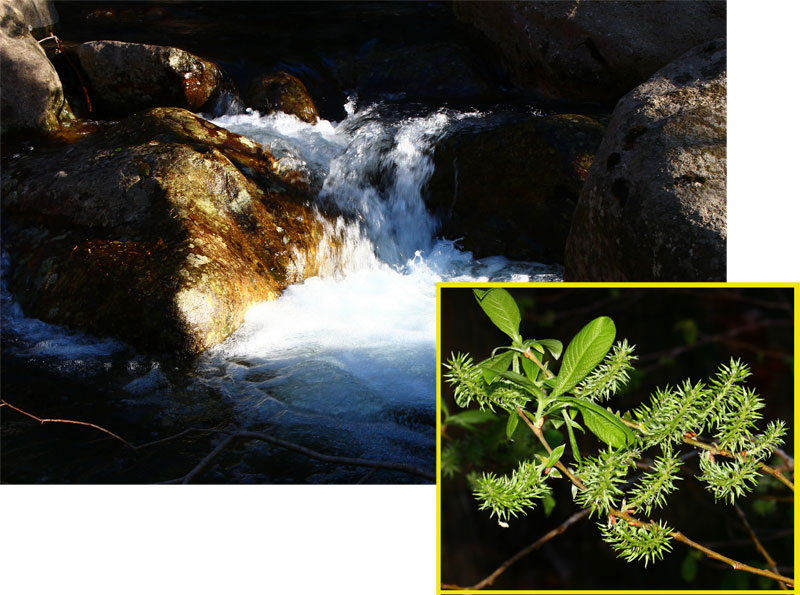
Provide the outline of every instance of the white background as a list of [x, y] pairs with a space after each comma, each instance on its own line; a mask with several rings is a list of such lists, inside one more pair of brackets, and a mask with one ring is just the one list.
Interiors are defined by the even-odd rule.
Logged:
[[[431, 486], [127, 486], [5, 486], [0, 486], [0, 585], [5, 593], [123, 593], [243, 593], [410, 594], [435, 592], [435, 488]], [[800, 139], [796, 69], [798, 11], [790, 1], [757, 3], [729, 1], [729, 220], [728, 281], [800, 281], [800, 266], [797, 259]]]

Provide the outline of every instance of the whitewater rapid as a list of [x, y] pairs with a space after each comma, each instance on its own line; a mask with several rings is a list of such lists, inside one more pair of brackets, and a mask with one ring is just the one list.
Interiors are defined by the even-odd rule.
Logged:
[[[327, 230], [341, 246], [335, 258], [329, 254], [319, 275], [287, 288], [277, 300], [257, 304], [247, 313], [244, 324], [227, 340], [199, 357], [189, 372], [167, 369], [160, 361], [136, 354], [126, 345], [26, 318], [3, 285], [3, 327], [7, 336], [6, 349], [11, 355], [42, 362], [57, 374], [121, 388], [109, 396], [109, 402], [129, 416], [146, 415], [168, 420], [178, 429], [190, 418], [197, 423], [216, 423], [221, 415], [238, 428], [261, 429], [268, 424], [278, 436], [328, 452], [408, 463], [432, 471], [435, 467], [436, 283], [448, 281], [560, 281], [559, 267], [509, 261], [501, 257], [476, 260], [452, 241], [437, 238], [438, 220], [426, 210], [422, 192], [434, 169], [432, 154], [436, 142], [463, 123], [479, 122], [487, 113], [388, 107], [378, 104], [360, 108], [350, 101], [343, 122], [319, 121], [312, 125], [285, 114], [263, 115], [253, 111], [208, 118], [216, 125], [247, 136], [269, 149], [279, 166], [302, 172], [319, 190], [318, 207], [343, 213]], [[321, 473], [318, 468], [254, 470], [244, 464], [223, 481], [351, 481], [353, 469]]]

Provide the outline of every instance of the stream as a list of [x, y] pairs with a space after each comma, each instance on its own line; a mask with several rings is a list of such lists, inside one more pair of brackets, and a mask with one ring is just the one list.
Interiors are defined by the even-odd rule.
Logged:
[[[265, 116], [233, 104], [224, 116], [204, 115], [218, 125], [251, 138], [269, 148], [281, 164], [300, 169], [320, 184], [319, 206], [335, 206], [343, 215], [330, 232], [345, 240], [341, 253], [327, 261], [320, 275], [288, 288], [279, 299], [254, 305], [239, 331], [186, 367], [139, 354], [121, 342], [90, 336], [27, 318], [2, 284], [3, 397], [40, 415], [84, 420], [102, 425], [138, 444], [169, 436], [192, 426], [261, 431], [327, 454], [408, 464], [433, 475], [435, 468], [436, 283], [444, 281], [560, 281], [559, 266], [514, 262], [498, 256], [476, 260], [453, 241], [437, 238], [438, 220], [425, 209], [423, 189], [433, 170], [432, 152], [438, 140], [464, 126], [476, 127], [509, 114], [499, 111], [464, 111], [413, 104], [373, 102], [363, 105], [350, 97], [342, 122], [321, 120], [312, 126], [284, 113]], [[114, 442], [74, 428], [34, 429], [29, 424], [12, 426], [4, 434], [4, 482], [159, 482], [181, 477], [215, 447], [221, 436], [196, 434], [133, 454]], [[247, 483], [402, 483], [425, 481], [403, 472], [331, 465], [257, 441], [236, 441], [197, 479], [202, 482]]]

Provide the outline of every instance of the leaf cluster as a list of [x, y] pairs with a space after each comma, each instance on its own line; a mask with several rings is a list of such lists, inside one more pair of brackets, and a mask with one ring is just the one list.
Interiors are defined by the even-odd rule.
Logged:
[[[717, 500], [734, 501], [757, 485], [761, 463], [781, 444], [786, 430], [784, 422], [771, 422], [761, 434], [757, 429], [764, 403], [755, 391], [743, 385], [751, 372], [739, 359], [721, 366], [715, 377], [704, 383], [687, 380], [673, 388], [657, 389], [648, 402], [624, 417], [598, 404], [618, 393], [630, 379], [634, 347], [624, 340], [614, 343], [617, 331], [610, 317], [592, 319], [570, 342], [562, 354], [562, 344], [554, 339], [524, 339], [519, 332], [521, 317], [514, 299], [503, 289], [475, 290], [475, 298], [492, 321], [511, 339], [511, 345], [498, 347], [489, 358], [476, 364], [467, 354], [451, 355], [444, 378], [453, 386], [457, 405], [467, 407], [474, 401], [482, 412], [495, 412], [496, 407], [509, 413], [505, 436], [512, 441], [520, 416], [524, 414], [541, 440], [547, 424], [567, 432], [574, 462], [574, 500], [593, 515], [609, 516], [608, 524], [600, 526], [604, 539], [628, 561], [643, 560], [646, 565], [670, 551], [670, 529], [660, 521], [634, 522], [614, 518], [614, 510], [635, 510], [648, 515], [665, 506], [671, 493], [676, 491], [682, 464], [676, 446], [706, 432], [717, 441], [706, 448], [723, 456], [705, 454], [700, 457], [701, 479]], [[546, 478], [561, 476], [553, 467], [565, 451], [562, 444], [548, 457], [525, 455], [514, 471], [505, 477], [489, 473], [471, 475], [471, 485], [482, 510], [488, 510], [501, 521], [523, 514], [538, 500], [552, 498]], [[574, 431], [590, 431], [608, 446], [595, 456], [583, 457], [579, 452]], [[647, 472], [635, 483], [627, 477], [644, 451], [658, 444], [662, 450]], [[442, 468], [454, 469], [454, 453], [444, 450]]]

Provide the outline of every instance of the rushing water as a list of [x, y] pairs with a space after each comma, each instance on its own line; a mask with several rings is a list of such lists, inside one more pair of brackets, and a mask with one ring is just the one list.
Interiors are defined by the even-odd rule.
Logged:
[[[560, 280], [559, 268], [530, 263], [514, 263], [499, 257], [476, 260], [449, 241], [436, 238], [438, 222], [425, 208], [422, 191], [433, 170], [432, 150], [437, 140], [462, 125], [478, 125], [492, 114], [380, 104], [357, 108], [353, 100], [346, 105], [347, 116], [340, 124], [322, 120], [312, 126], [286, 114], [263, 116], [256, 112], [233, 113], [212, 120], [215, 124], [250, 137], [269, 148], [281, 166], [301, 170], [320, 187], [319, 205], [335, 206], [344, 216], [329, 230], [345, 245], [336, 258], [330, 257], [319, 276], [288, 288], [279, 299], [253, 306], [241, 328], [225, 342], [202, 355], [189, 370], [178, 370], [136, 354], [119, 342], [95, 338], [25, 318], [3, 286], [4, 352], [16, 361], [25, 360], [52, 377], [78, 387], [91, 385], [113, 417], [155, 426], [139, 442], [193, 425], [218, 425], [261, 430], [327, 453], [407, 463], [432, 473], [435, 468], [435, 339], [436, 283], [442, 281], [515, 281]], [[258, 443], [244, 443], [210, 470], [207, 481], [269, 481], [352, 482], [364, 475], [364, 470], [313, 462]], [[189, 461], [153, 464], [151, 472], [138, 468], [127, 480], [158, 481], [174, 468], [188, 470], [214, 443], [197, 443]], [[125, 481], [126, 477], [103, 472], [78, 476], [86, 481]], [[400, 473], [380, 472], [373, 481], [416, 481]]]

